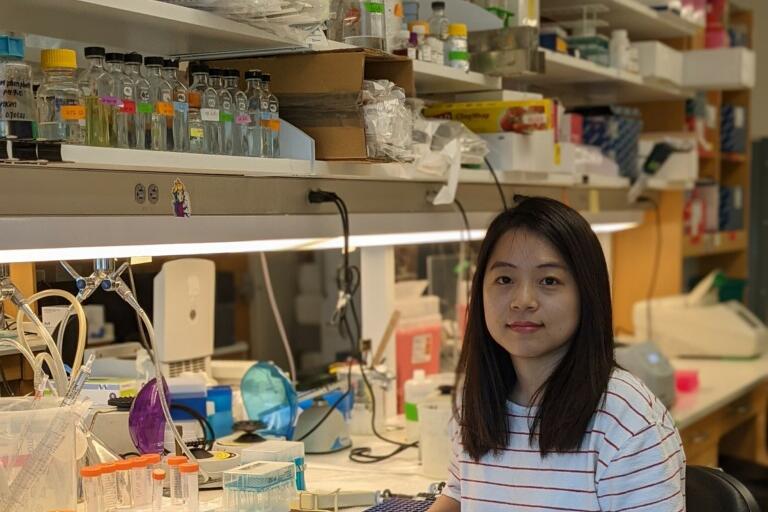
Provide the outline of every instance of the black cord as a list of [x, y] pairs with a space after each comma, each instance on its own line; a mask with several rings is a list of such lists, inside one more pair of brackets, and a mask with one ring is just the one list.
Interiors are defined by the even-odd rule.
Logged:
[[484, 157], [484, 161], [490, 172], [493, 178], [500, 196], [504, 211], [508, 210], [507, 201], [502, 188], [496, 172], [487, 157]]
[[[170, 404], [170, 408], [171, 410], [175, 409], [186, 413], [193, 417], [199, 424], [203, 432], [203, 441], [205, 449], [210, 450], [212, 449], [215, 438], [215, 432], [208, 419], [192, 408], [182, 404]], [[208, 435], [210, 432], [210, 439]]]
[[654, 209], [655, 219], [656, 242], [654, 252], [651, 275], [647, 292], [646, 308], [647, 336], [648, 340], [652, 340], [652, 312], [651, 301], [654, 295], [658, 276], [658, 272], [660, 264], [662, 243], [662, 233], [659, 204], [653, 198], [647, 197], [639, 197], [640, 201], [651, 203]]

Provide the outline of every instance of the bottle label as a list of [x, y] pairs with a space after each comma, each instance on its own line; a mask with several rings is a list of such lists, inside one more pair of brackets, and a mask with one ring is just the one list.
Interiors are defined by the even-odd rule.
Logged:
[[173, 116], [174, 109], [172, 104], [168, 102], [163, 101], [159, 101], [155, 103], [155, 109], [156, 113], [165, 116]]
[[114, 106], [119, 104], [120, 103], [120, 99], [116, 97], [110, 96], [104, 96], [99, 98], [99, 102], [106, 105]]
[[469, 55], [467, 51], [450, 51], [448, 55], [448, 59], [452, 61], [454, 60], [459, 61], [468, 61], [469, 59]]
[[383, 3], [371, 2], [363, 2], [363, 9], [369, 13], [373, 13], [382, 14], [385, 12], [384, 5]]
[[173, 107], [174, 111], [179, 112], [185, 114], [188, 112], [188, 104], [185, 102], [176, 101], [174, 102], [173, 103]]
[[417, 52], [416, 48], [410, 47], [408, 48], [407, 49], [407, 57], [412, 60], [416, 60], [417, 58]]
[[201, 98], [200, 93], [196, 92], [190, 91], [188, 95], [189, 105], [192, 108], [200, 108], [201, 104]]
[[201, 118], [204, 121], [215, 122], [219, 122], [220, 118], [219, 111], [218, 109], [210, 108], [203, 108], [200, 110]]
[[202, 139], [204, 136], [204, 132], [203, 128], [197, 127], [191, 127], [189, 130], [190, 138], [195, 139]]
[[32, 82], [21, 78], [17, 79], [0, 77], [0, 117], [4, 120], [22, 121], [34, 119], [33, 108]]
[[133, 114], [135, 113], [137, 109], [136, 104], [137, 103], [131, 100], [123, 100], [122, 105], [120, 112], [129, 114]]
[[81, 120], [85, 120], [86, 116], [86, 112], [84, 107], [80, 105], [66, 105], [60, 107], [60, 115], [63, 120], [68, 121]]
[[274, 118], [269, 121], [269, 126], [272, 131], [272, 132], [276, 133], [280, 131], [280, 119], [278, 118]]
[[232, 113], [221, 111], [220, 112], [220, 122], [225, 123], [230, 123], [234, 121], [234, 117]]
[[251, 123], [251, 119], [250, 115], [246, 114], [238, 114], [235, 120], [236, 123], [240, 125], [247, 125]]
[[154, 112], [154, 108], [152, 104], [147, 102], [139, 102], [137, 106], [137, 112], [139, 113], [146, 114], [150, 114]]

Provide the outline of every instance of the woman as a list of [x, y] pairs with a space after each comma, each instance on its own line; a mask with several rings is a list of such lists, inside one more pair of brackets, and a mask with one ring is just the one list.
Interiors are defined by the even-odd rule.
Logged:
[[552, 199], [526, 198], [493, 221], [480, 248], [472, 290], [466, 334], [457, 372], [459, 381], [450, 476], [445, 489], [430, 511], [594, 511], [673, 512], [685, 510], [685, 459], [680, 438], [668, 411], [638, 379], [618, 367], [615, 363], [609, 278], [600, 243], [587, 222], [574, 210]]

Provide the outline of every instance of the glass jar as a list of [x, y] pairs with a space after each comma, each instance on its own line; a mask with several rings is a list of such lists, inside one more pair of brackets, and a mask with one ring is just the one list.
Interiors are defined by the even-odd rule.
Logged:
[[41, 66], [44, 76], [43, 81], [38, 90], [36, 102], [38, 118], [38, 130], [40, 138], [48, 140], [59, 140], [74, 144], [81, 144], [85, 143], [86, 117], [85, 107], [82, 96], [77, 84], [76, 75], [77, 64], [75, 51], [67, 49], [50, 49], [41, 51]]
[[11, 138], [34, 139], [37, 135], [37, 127], [35, 121], [35, 115], [34, 98], [32, 90], [32, 76], [31, 67], [23, 62], [24, 54], [24, 38], [10, 35], [0, 35], [0, 139]]

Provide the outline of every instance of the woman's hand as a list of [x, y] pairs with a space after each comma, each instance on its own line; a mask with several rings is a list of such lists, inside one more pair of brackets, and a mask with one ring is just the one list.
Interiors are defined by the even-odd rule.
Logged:
[[453, 499], [447, 496], [439, 496], [434, 505], [429, 508], [428, 512], [460, 512], [461, 508], [460, 503]]

